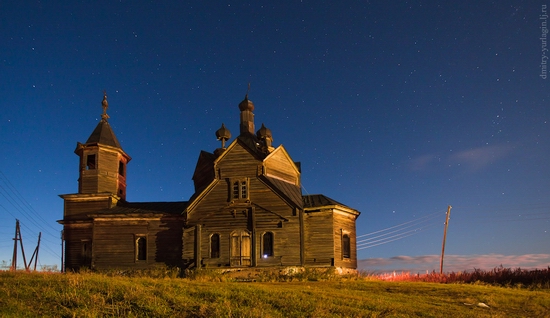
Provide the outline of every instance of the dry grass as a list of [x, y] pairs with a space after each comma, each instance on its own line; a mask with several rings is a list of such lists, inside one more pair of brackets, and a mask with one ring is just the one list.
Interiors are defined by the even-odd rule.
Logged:
[[550, 289], [550, 267], [546, 269], [525, 270], [520, 268], [514, 269], [504, 268], [500, 266], [489, 271], [485, 271], [477, 269], [471, 272], [447, 273], [443, 274], [433, 273], [422, 275], [406, 273], [378, 275], [374, 276], [383, 280], [390, 281], [428, 282], [441, 283], [464, 283], [468, 284], [475, 283], [484, 283], [497, 286], [510, 287], [520, 287], [532, 289]]
[[[550, 316], [550, 290], [536, 290], [524, 288], [492, 286], [487, 284], [447, 284], [416, 282], [388, 282], [369, 277], [351, 277], [341, 278], [329, 277], [329, 273], [302, 273], [299, 278], [284, 282], [271, 282], [273, 276], [266, 276], [266, 282], [234, 282], [226, 275], [207, 271], [196, 273], [194, 278], [173, 278], [174, 272], [156, 273], [157, 279], [134, 273], [85, 273], [75, 274], [0, 272], [0, 316], [5, 317], [259, 317], [486, 317], [539, 317]], [[484, 304], [489, 307], [481, 307], [477, 304]]]

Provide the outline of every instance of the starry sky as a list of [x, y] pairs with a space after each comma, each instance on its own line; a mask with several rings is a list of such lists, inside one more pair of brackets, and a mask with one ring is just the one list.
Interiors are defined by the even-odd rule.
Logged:
[[101, 118], [103, 91], [107, 91], [109, 121], [124, 150], [133, 158], [127, 167], [128, 201], [187, 201], [193, 192], [192, 175], [200, 150], [212, 151], [220, 145], [214, 134], [223, 122], [236, 137], [239, 127], [238, 105], [250, 87], [249, 98], [254, 102], [256, 128], [263, 123], [272, 130], [275, 146], [284, 145], [294, 161], [301, 161], [303, 194], [323, 194], [362, 212], [357, 225], [360, 266], [365, 270], [438, 270], [447, 206], [452, 206], [446, 242], [446, 270], [461, 270], [485, 267], [546, 267], [550, 262], [550, 168], [549, 79], [545, 78], [547, 55], [547, 3], [542, 1], [398, 1], [158, 1], [5, 1], [0, 4], [0, 216], [0, 260], [11, 262], [16, 217], [20, 222], [27, 260], [36, 246], [38, 232], [43, 232], [38, 265], [60, 264], [61, 247], [59, 219], [63, 218], [63, 200], [57, 195], [77, 192], [78, 158], [73, 152], [77, 141], [85, 142]]

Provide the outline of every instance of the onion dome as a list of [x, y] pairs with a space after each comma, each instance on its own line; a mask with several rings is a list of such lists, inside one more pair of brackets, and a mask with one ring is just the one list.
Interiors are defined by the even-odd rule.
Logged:
[[223, 123], [222, 124], [221, 128], [217, 130], [215, 134], [216, 134], [217, 140], [221, 140], [222, 142], [222, 148], [226, 147], [225, 146], [225, 141], [229, 140], [231, 138], [231, 134], [229, 130], [230, 129], [227, 129]]
[[216, 136], [218, 140], [222, 140], [223, 139], [227, 140], [231, 138], [231, 134], [229, 130], [230, 129], [227, 129], [223, 123], [222, 124], [221, 128], [216, 131]]
[[239, 108], [241, 112], [244, 111], [253, 111], [254, 109], [254, 105], [252, 101], [248, 99], [248, 94], [246, 94], [244, 100], [239, 104]]
[[256, 134], [259, 139], [262, 140], [269, 138], [272, 139], [272, 134], [270, 129], [268, 129], [262, 122], [262, 125], [260, 129], [258, 130]]

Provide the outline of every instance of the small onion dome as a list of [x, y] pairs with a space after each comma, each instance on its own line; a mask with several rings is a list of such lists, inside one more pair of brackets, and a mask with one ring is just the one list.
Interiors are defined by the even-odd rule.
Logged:
[[239, 105], [240, 112], [241, 111], [252, 111], [254, 110], [254, 106], [253, 102], [248, 99], [248, 94], [246, 94], [244, 99]]
[[230, 139], [231, 138], [231, 134], [229, 130], [229, 129], [226, 128], [223, 123], [222, 124], [221, 128], [216, 131], [216, 136], [218, 140], [222, 140], [225, 141]]
[[267, 138], [271, 138], [272, 140], [272, 134], [270, 129], [266, 128], [264, 124], [262, 122], [262, 125], [260, 129], [258, 130], [256, 134], [259, 139], [262, 140]]

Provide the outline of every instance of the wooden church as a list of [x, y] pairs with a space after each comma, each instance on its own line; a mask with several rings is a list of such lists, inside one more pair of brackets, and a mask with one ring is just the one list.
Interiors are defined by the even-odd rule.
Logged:
[[184, 268], [224, 268], [301, 266], [306, 267], [333, 267], [345, 269], [357, 269], [356, 238], [356, 220], [360, 212], [323, 195], [302, 195], [300, 164], [293, 161], [283, 146], [273, 147], [271, 131], [263, 125], [256, 132], [254, 122], [254, 105], [247, 95], [239, 105], [240, 117], [240, 135], [229, 143], [232, 133], [222, 124], [216, 135], [222, 146], [213, 152], [201, 151], [193, 176], [195, 192], [187, 202], [127, 202], [126, 197], [126, 185], [127, 166], [131, 158], [122, 148], [108, 122], [106, 94], [102, 101], [103, 111], [102, 118], [85, 143], [78, 143], [75, 152], [79, 158], [78, 193], [59, 195], [64, 200], [63, 231], [64, 253], [63, 268], [69, 271], [85, 268], [102, 269], [142, 269], [162, 265]]

